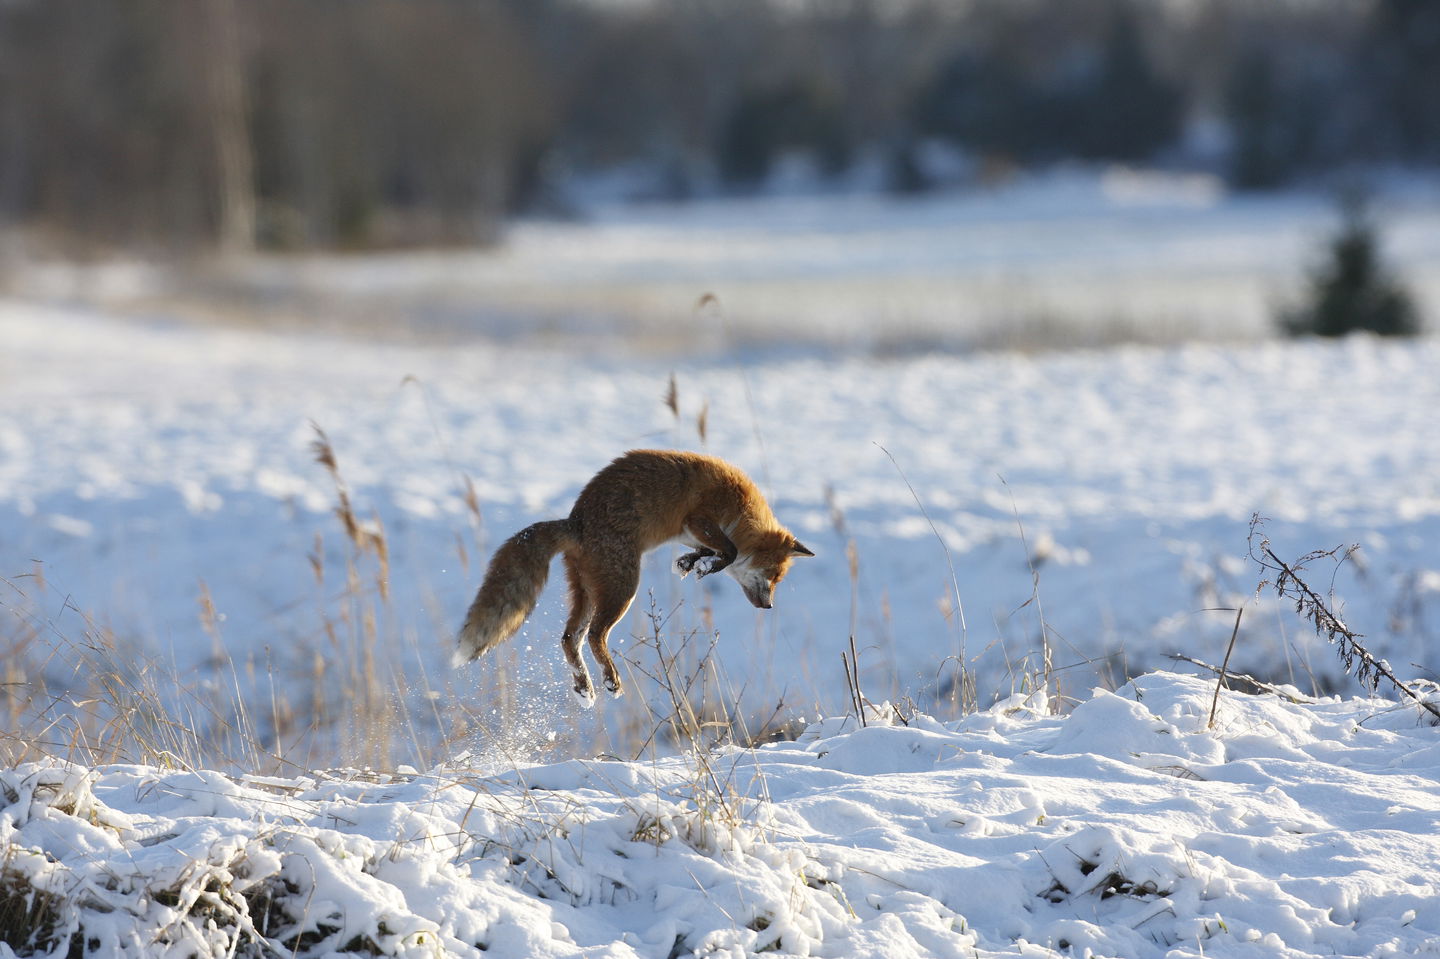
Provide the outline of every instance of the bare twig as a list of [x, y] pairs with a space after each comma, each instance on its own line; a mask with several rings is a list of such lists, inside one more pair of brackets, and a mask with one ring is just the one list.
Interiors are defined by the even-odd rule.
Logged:
[[[1273, 694], [1290, 702], [1303, 703], [1314, 703], [1316, 700], [1285, 688], [1259, 679], [1250, 675], [1225, 671], [1225, 677], [1228, 681], [1245, 683], [1259, 691]], [[1183, 654], [1174, 653], [1169, 657], [1173, 660], [1186, 662], [1219, 675], [1223, 668]]]
[[1293, 600], [1297, 613], [1312, 624], [1317, 634], [1335, 646], [1347, 673], [1360, 661], [1355, 676], [1373, 692], [1378, 692], [1379, 680], [1384, 679], [1440, 721], [1440, 708], [1412, 690], [1394, 674], [1386, 661], [1376, 658], [1360, 641], [1364, 635], [1350, 629], [1300, 575], [1309, 563], [1321, 558], [1332, 558], [1338, 565], [1358, 550], [1358, 546], [1351, 546], [1341, 554], [1341, 548], [1314, 551], [1291, 563], [1286, 563], [1275, 554], [1267, 537], [1260, 535], [1258, 546], [1255, 540], [1263, 521], [1257, 514], [1251, 520], [1250, 555], [1265, 574], [1274, 574], [1274, 579], [1268, 583], [1281, 598]]

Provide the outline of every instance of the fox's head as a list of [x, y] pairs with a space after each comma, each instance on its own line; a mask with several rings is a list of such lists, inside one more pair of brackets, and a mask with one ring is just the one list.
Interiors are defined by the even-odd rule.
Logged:
[[772, 609], [773, 589], [785, 577], [792, 559], [796, 556], [813, 556], [814, 554], [787, 531], [782, 530], [767, 536], [760, 546], [739, 557], [725, 569], [741, 586], [748, 600], [757, 608]]

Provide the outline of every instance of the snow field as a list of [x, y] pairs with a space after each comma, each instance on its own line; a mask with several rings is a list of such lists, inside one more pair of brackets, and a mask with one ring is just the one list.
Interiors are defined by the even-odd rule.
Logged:
[[[8, 415], [0, 420], [0, 532], [7, 545], [8, 660], [39, 710], [53, 693], [94, 702], [94, 679], [111, 675], [199, 733], [200, 744], [165, 743], [195, 764], [219, 764], [254, 751], [293, 753], [302, 766], [436, 764], [453, 743], [530, 758], [572, 748], [632, 757], [672, 706], [654, 694], [662, 644], [685, 676], [702, 676], [711, 712], [760, 727], [843, 708], [848, 699], [838, 657], [855, 634], [863, 691], [874, 700], [906, 698], [948, 719], [970, 694], [984, 706], [1043, 672], [1042, 628], [1062, 694], [1168, 663], [1175, 651], [1219, 663], [1239, 604], [1250, 604], [1260, 575], [1245, 555], [1249, 516], [1260, 511], [1282, 557], [1354, 541], [1360, 562], [1313, 572], [1371, 648], [1410, 676], [1433, 667], [1440, 610], [1440, 377], [1435, 340], [1140, 348], [1048, 355], [935, 356], [886, 361], [781, 356], [686, 362], [557, 354], [476, 343], [457, 349], [245, 330], [185, 328], [9, 302], [0, 307], [7, 346], [0, 369]], [[728, 582], [676, 578], [662, 549], [645, 566], [641, 595], [615, 641], [632, 695], [590, 714], [570, 709], [556, 636], [563, 617], [563, 583], [552, 583], [523, 633], [481, 664], [450, 672], [449, 643], [494, 544], [529, 522], [564, 514], [583, 481], [625, 448], [671, 445], [717, 452], [751, 471], [781, 518], [820, 556], [798, 561], [766, 614], [756, 614]], [[1232, 667], [1307, 688], [1351, 689], [1331, 649], [1309, 638], [1289, 611], [1265, 601], [1247, 611]], [[316, 423], [328, 433], [360, 525], [384, 534], [385, 557], [355, 548], [334, 516], [336, 484], [313, 456]], [[679, 388], [679, 418], [660, 401], [673, 371]], [[242, 742], [203, 753], [211, 734]]]
[[766, 951], [813, 956], [1413, 956], [1440, 948], [1440, 798], [1440, 747], [1415, 708], [1365, 698], [1304, 703], [1225, 692], [1213, 731], [1206, 728], [1213, 684], [1158, 672], [1093, 695], [1066, 717], [1052, 716], [1042, 698], [1018, 696], [953, 723], [887, 711], [815, 723], [797, 741], [633, 763], [574, 760], [478, 776], [462, 758], [422, 774], [234, 778], [137, 766], [82, 767], [43, 761], [0, 772], [0, 896], [13, 895], [17, 876], [43, 897], [43, 935], [60, 944], [77, 935], [109, 956], [329, 954], [345, 950], [397, 956], [744, 956]]
[[[241, 321], [294, 319], [301, 330], [325, 323], [392, 335], [397, 326], [432, 334], [480, 334], [498, 341], [590, 349], [620, 343], [639, 351], [712, 352], [741, 344], [763, 349], [792, 344], [912, 355], [933, 346], [1048, 349], [1119, 342], [1233, 341], [1268, 338], [1276, 307], [1297, 297], [1338, 220], [1334, 198], [1323, 189], [1274, 195], [1230, 195], [1216, 178], [1116, 168], [1106, 170], [1061, 168], [980, 189], [938, 193], [908, 200], [880, 195], [769, 196], [669, 204], [590, 203], [582, 221], [523, 221], [511, 225], [501, 248], [483, 251], [257, 258], [196, 276], [138, 264], [87, 266], [36, 264], [12, 271], [9, 288], [38, 299], [79, 298], [114, 309], [177, 299], [203, 314], [228, 309]], [[1374, 183], [1385, 252], [1430, 316], [1440, 315], [1440, 198], [1431, 179], [1415, 176]], [[717, 296], [719, 308], [697, 306], [706, 293]]]

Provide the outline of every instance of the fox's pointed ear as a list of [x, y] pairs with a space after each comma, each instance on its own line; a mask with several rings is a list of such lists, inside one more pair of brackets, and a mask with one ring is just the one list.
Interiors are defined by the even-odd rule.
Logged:
[[796, 555], [813, 557], [815, 554], [801, 543], [797, 540], [792, 540], [792, 553]]

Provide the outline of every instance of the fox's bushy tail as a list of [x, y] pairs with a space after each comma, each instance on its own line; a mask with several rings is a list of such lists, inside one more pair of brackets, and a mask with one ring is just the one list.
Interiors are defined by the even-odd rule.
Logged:
[[533, 610], [547, 580], [550, 561], [559, 552], [575, 542], [573, 527], [568, 519], [538, 522], [520, 531], [501, 545], [492, 558], [480, 588], [469, 609], [459, 635], [453, 662], [457, 666], [474, 659], [512, 636]]

